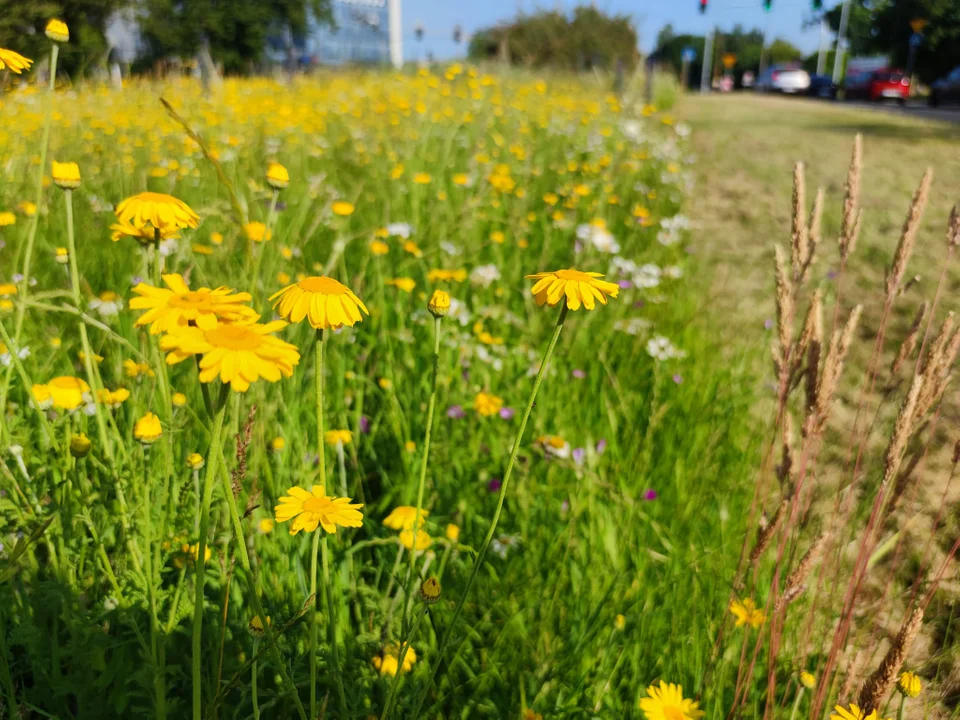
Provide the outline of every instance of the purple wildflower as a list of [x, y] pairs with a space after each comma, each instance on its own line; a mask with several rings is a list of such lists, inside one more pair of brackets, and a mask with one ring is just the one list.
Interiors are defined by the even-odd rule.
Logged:
[[586, 452], [584, 448], [575, 448], [572, 452], [573, 459], [577, 465], [582, 465], [584, 461]]
[[607, 439], [602, 439], [597, 442], [596, 447], [596, 452], [599, 454], [603, 454], [607, 446]]
[[764, 329], [769, 330], [773, 328], [774, 324], [772, 319], [766, 319], [764, 323]]
[[493, 477], [488, 483], [487, 487], [490, 492], [498, 492], [502, 486], [502, 482], [500, 478]]
[[505, 420], [509, 420], [513, 418], [515, 414], [515, 410], [511, 407], [505, 406], [499, 410], [499, 417]]
[[655, 500], [658, 496], [657, 492], [653, 489], [647, 489], [643, 494], [643, 499], [647, 501], [651, 501]]
[[675, 384], [681, 384], [683, 381], [683, 377], [679, 373], [674, 375], [673, 374], [672, 379]]
[[466, 417], [466, 413], [463, 408], [459, 405], [454, 405], [449, 407], [447, 411], [447, 417], [453, 419], [462, 419]]
[[621, 280], [616, 284], [622, 289], [627, 290], [632, 288], [634, 286], [630, 280]]
[[584, 379], [586, 376], [586, 372], [580, 368], [572, 370], [572, 376], [577, 379]]
[[361, 433], [366, 434], [370, 433], [370, 420], [367, 416], [363, 415], [360, 419], [360, 429]]

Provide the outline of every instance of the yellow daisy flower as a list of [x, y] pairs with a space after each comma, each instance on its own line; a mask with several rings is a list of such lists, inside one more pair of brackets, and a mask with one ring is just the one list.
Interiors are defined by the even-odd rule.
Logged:
[[43, 404], [45, 400], [51, 401], [54, 408], [65, 410], [76, 410], [87, 398], [90, 388], [88, 384], [80, 378], [69, 376], [61, 376], [53, 379], [43, 386], [34, 386], [33, 391], [34, 396], [38, 403]]
[[337, 201], [332, 204], [331, 209], [334, 214], [340, 216], [345, 217], [351, 215], [356, 209], [352, 203], [344, 201]]
[[[399, 650], [396, 645], [391, 644], [384, 648], [382, 655], [373, 657], [372, 662], [374, 668], [378, 670], [381, 675], [385, 675], [396, 676], [399, 666], [398, 658], [399, 654]], [[417, 660], [416, 652], [411, 645], [405, 652], [402, 672], [409, 672]]]
[[158, 240], [176, 239], [180, 237], [178, 229], [172, 226], [158, 230], [152, 225], [148, 223], [138, 227], [125, 220], [111, 225], [111, 240], [115, 243], [125, 237], [133, 238], [142, 245], [146, 246]]
[[765, 622], [765, 615], [763, 611], [757, 608], [753, 600], [748, 598], [742, 601], [734, 600], [730, 605], [729, 610], [737, 619], [735, 625], [738, 627], [748, 625], [754, 628], [760, 627]]
[[556, 306], [565, 296], [568, 309], [577, 311], [582, 305], [587, 311], [595, 309], [595, 299], [604, 305], [607, 303], [606, 296], [617, 298], [620, 289], [617, 284], [600, 280], [602, 274], [590, 272], [583, 272], [573, 269], [563, 269], [558, 271], [538, 273], [526, 276], [527, 279], [537, 280], [532, 289], [537, 305], [541, 306], [547, 304], [551, 307]]
[[849, 708], [845, 708], [839, 705], [835, 706], [835, 712], [830, 716], [830, 720], [879, 720], [878, 712], [874, 710], [867, 714], [856, 704], [850, 704]]
[[393, 286], [402, 291], [409, 294], [415, 289], [416, 283], [413, 278], [405, 277], [386, 279], [385, 284]]
[[[384, 519], [383, 524], [387, 527], [396, 530], [403, 530], [412, 529], [416, 515], [416, 508], [412, 506], [398, 506], [392, 510], [390, 514]], [[421, 509], [420, 516], [420, 523], [430, 515], [430, 511], [425, 509]]]
[[[426, 531], [418, 528], [416, 535], [416, 551], [423, 551], [432, 546], [433, 540]], [[408, 550], [412, 550], [414, 543], [414, 534], [412, 529], [405, 529], [400, 532], [399, 539], [402, 545]]]
[[922, 684], [919, 677], [915, 674], [911, 672], [903, 672], [900, 677], [897, 684], [897, 690], [906, 697], [915, 698], [919, 695], [922, 690]]
[[276, 321], [268, 323], [221, 324], [211, 329], [189, 326], [177, 326], [161, 339], [160, 348], [167, 352], [167, 364], [175, 364], [194, 355], [201, 355], [199, 380], [207, 384], [219, 376], [222, 383], [229, 383], [235, 392], [246, 392], [251, 383], [263, 378], [271, 382], [278, 382], [282, 376], [291, 377], [295, 366], [299, 363], [300, 355], [295, 346], [271, 335], [287, 326], [287, 322]]
[[182, 201], [170, 195], [153, 192], [144, 192], [121, 201], [114, 212], [121, 224], [129, 224], [139, 229], [148, 224], [163, 231], [198, 227], [200, 218], [191, 208]]
[[351, 504], [351, 499], [326, 496], [324, 489], [319, 486], [313, 486], [310, 491], [294, 486], [289, 489], [287, 495], [281, 497], [279, 505], [275, 509], [276, 522], [292, 521], [291, 534], [296, 534], [302, 530], [313, 532], [319, 526], [329, 533], [336, 533], [338, 525], [344, 527], [362, 527], [363, 514], [359, 511], [363, 504]]
[[500, 397], [484, 392], [479, 392], [474, 399], [474, 409], [481, 417], [490, 417], [499, 413], [503, 406], [503, 401]]
[[134, 437], [140, 442], [146, 445], [152, 444], [162, 436], [162, 427], [158, 417], [150, 412], [148, 412], [137, 420], [134, 427]]
[[647, 688], [647, 697], [641, 699], [639, 705], [647, 720], [695, 720], [701, 717], [706, 713], [698, 709], [698, 703], [683, 697], [682, 686], [667, 683], [661, 680], [658, 687], [652, 685]]
[[8, 69], [15, 74], [21, 74], [23, 70], [28, 70], [33, 61], [11, 50], [0, 48], [0, 70]]
[[245, 225], [245, 233], [250, 240], [257, 243], [268, 241], [272, 238], [272, 231], [268, 230], [265, 224], [258, 221], [250, 222]]
[[166, 274], [161, 277], [168, 288], [157, 288], [141, 283], [132, 289], [139, 297], [130, 299], [130, 309], [146, 311], [135, 323], [138, 328], [150, 324], [150, 333], [154, 335], [169, 332], [178, 327], [195, 326], [205, 330], [213, 329], [221, 322], [241, 322], [252, 321], [257, 318], [257, 312], [242, 304], [252, 299], [249, 293], [234, 293], [231, 289], [224, 287], [214, 289], [202, 288], [191, 291], [180, 274]]
[[324, 437], [326, 444], [336, 446], [339, 442], [346, 446], [352, 442], [352, 432], [349, 430], [332, 430], [324, 432]]
[[298, 323], [306, 317], [313, 328], [321, 329], [336, 329], [344, 325], [351, 326], [362, 320], [361, 311], [369, 316], [369, 311], [360, 299], [346, 286], [334, 279], [324, 276], [305, 277], [297, 283], [287, 286], [270, 297], [273, 307], [281, 317], [294, 323]]

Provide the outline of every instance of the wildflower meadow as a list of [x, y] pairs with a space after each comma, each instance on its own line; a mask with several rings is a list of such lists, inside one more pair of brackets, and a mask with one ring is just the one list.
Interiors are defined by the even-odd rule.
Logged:
[[[640, 79], [615, 95], [606, 79], [448, 65], [401, 72], [351, 70], [284, 79], [230, 79], [206, 89], [194, 78], [129, 79], [123, 88], [59, 83], [54, 70], [70, 29], [53, 20], [46, 78], [13, 50], [0, 49], [0, 68], [12, 78], [0, 101], [0, 648], [0, 701], [3, 717], [314, 718], [636, 718], [678, 720], [808, 716], [860, 720], [943, 711], [927, 690], [941, 665], [911, 665], [909, 651], [956, 549], [941, 551], [944, 514], [916, 548], [901, 546], [893, 497], [909, 496], [903, 458], [926, 458], [960, 340], [951, 317], [931, 328], [935, 304], [885, 347], [881, 327], [850, 442], [858, 461], [851, 481], [836, 477], [847, 435], [829, 425], [833, 406], [856, 403], [856, 383], [842, 374], [861, 316], [853, 288], [834, 293], [817, 286], [816, 252], [855, 258], [862, 147], [856, 143], [844, 200], [819, 193], [808, 208], [801, 165], [795, 175], [795, 217], [775, 260], [777, 324], [735, 344], [723, 339], [702, 286], [708, 275], [688, 213], [696, 172], [686, 126], [661, 103], [643, 101]], [[925, 190], [920, 185], [887, 278], [885, 324], [898, 300]], [[844, 203], [840, 243], [820, 241], [823, 203]], [[900, 631], [891, 640], [870, 639], [872, 613], [890, 613]], [[886, 588], [870, 583], [875, 565], [895, 578]], [[960, 243], [960, 223], [953, 217], [946, 248]]]

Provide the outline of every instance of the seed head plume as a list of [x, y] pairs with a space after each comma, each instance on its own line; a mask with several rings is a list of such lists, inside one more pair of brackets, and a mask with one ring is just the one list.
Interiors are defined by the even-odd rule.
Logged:
[[846, 260], [854, 249], [859, 229], [861, 214], [858, 208], [859, 202], [862, 155], [862, 138], [858, 133], [855, 138], [846, 180], [845, 193], [840, 236], [839, 240], [841, 259]]
[[798, 364], [805, 353], [806, 357], [805, 380], [806, 384], [806, 408], [807, 412], [816, 405], [818, 378], [823, 339], [822, 306], [822, 297], [820, 289], [815, 292], [809, 309], [799, 343], [798, 358]]
[[902, 626], [892, 645], [876, 670], [866, 681], [861, 690], [858, 703], [865, 715], [879, 708], [884, 699], [889, 693], [899, 674], [900, 669], [913, 641], [921, 626], [923, 617], [923, 607], [918, 607], [910, 615]]
[[776, 305], [778, 329], [779, 347], [781, 359], [785, 362], [789, 360], [792, 334], [793, 308], [793, 287], [788, 273], [782, 248], [777, 244], [774, 248], [775, 254]]
[[917, 403], [923, 386], [923, 375], [915, 375], [910, 389], [901, 406], [885, 455], [883, 483], [888, 484], [896, 475], [899, 469], [907, 443], [915, 425]]
[[949, 247], [955, 247], [960, 244], [960, 205], [953, 206], [948, 224], [948, 228], [946, 237]]
[[795, 282], [800, 282], [805, 268], [809, 251], [809, 237], [806, 222], [804, 164], [798, 161], [794, 166], [793, 181], [792, 229], [791, 238], [791, 255], [793, 270], [793, 278]]
[[750, 564], [753, 565], [758, 561], [768, 547], [785, 516], [789, 501], [784, 499], [778, 507], [773, 516], [769, 521], [763, 519], [758, 530], [756, 543], [750, 557]]
[[822, 533], [816, 538], [788, 577], [785, 586], [784, 593], [777, 598], [776, 608], [779, 609], [793, 601], [802, 593], [806, 586], [806, 580], [813, 566], [820, 556], [828, 538], [827, 533]]
[[833, 399], [850, 345], [862, 311], [862, 306], [858, 305], [852, 311], [843, 329], [834, 332], [823, 366], [816, 392], [816, 403], [811, 422], [805, 425], [805, 430], [808, 426], [811, 432], [818, 433], [823, 431], [831, 409]]
[[917, 343], [919, 330], [921, 326], [927, 310], [927, 303], [923, 302], [918, 308], [913, 321], [910, 326], [894, 361], [891, 366], [891, 376], [896, 377], [901, 369], [904, 362], [912, 355]]
[[815, 260], [818, 247], [822, 236], [821, 231], [822, 213], [825, 194], [824, 187], [818, 188], [810, 215], [808, 226], [808, 251], [804, 262], [804, 266], [800, 281], [805, 282], [810, 269]]
[[933, 173], [932, 169], [928, 168], [915, 192], [905, 220], [892, 263], [887, 275], [887, 287], [888, 297], [893, 297], [900, 285], [910, 256], [914, 248], [920, 223], [927, 201]]

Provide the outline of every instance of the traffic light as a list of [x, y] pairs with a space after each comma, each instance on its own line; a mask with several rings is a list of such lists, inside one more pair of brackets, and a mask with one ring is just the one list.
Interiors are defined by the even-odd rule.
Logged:
[[456, 25], [453, 30], [453, 38], [455, 43], [459, 44], [462, 39], [462, 29], [460, 25]]
[[705, 14], [707, 10], [708, 0], [700, 0], [700, 3], [699, 8], [700, 14]]
[[771, 10], [772, 4], [772, 0], [763, 0], [763, 4], [764, 10], [768, 12]]

